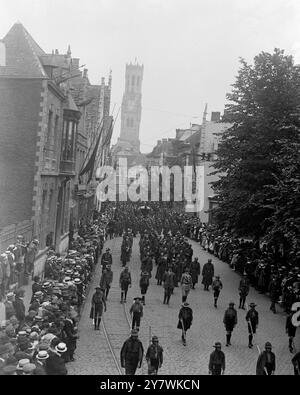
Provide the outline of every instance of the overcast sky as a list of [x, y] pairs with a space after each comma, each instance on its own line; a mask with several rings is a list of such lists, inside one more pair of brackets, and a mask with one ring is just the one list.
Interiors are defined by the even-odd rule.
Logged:
[[[166, 137], [175, 137], [175, 128], [186, 128], [191, 123], [201, 122], [204, 106], [208, 102], [208, 111], [223, 111], [226, 93], [230, 91], [239, 67], [238, 58], [242, 57], [251, 62], [256, 54], [262, 51], [272, 51], [276, 47], [284, 49], [300, 62], [300, 0], [0, 0], [0, 39], [4, 36], [15, 22], [20, 21], [46, 53], [57, 48], [60, 53], [65, 53], [70, 43], [73, 56], [81, 59], [80, 64], [85, 64], [88, 69], [91, 83], [99, 84], [102, 76], [107, 77], [111, 68], [113, 77], [112, 88], [112, 110], [115, 105], [115, 116], [121, 103], [124, 89], [125, 64], [136, 59], [144, 65], [144, 75], [142, 95], [142, 117], [140, 135], [142, 152], [150, 152], [157, 140]], [[114, 130], [113, 143], [120, 134], [120, 113]]]

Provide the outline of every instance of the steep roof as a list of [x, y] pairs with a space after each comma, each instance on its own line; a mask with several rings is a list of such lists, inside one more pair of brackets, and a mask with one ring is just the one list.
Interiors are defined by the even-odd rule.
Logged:
[[21, 23], [15, 23], [2, 41], [4, 42], [6, 49], [6, 66], [0, 66], [0, 76], [4, 77], [21, 78], [47, 78], [47, 74], [45, 72], [39, 57], [45, 55], [45, 53], [39, 46], [27, 31]]

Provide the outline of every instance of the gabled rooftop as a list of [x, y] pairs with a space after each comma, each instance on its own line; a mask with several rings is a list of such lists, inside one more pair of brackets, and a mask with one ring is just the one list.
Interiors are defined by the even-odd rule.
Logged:
[[48, 77], [43, 67], [39, 57], [45, 55], [45, 53], [39, 46], [21, 23], [15, 23], [3, 39], [5, 45], [6, 55], [6, 66], [0, 66], [0, 76], [4, 77], [19, 78], [36, 78], [43, 79]]

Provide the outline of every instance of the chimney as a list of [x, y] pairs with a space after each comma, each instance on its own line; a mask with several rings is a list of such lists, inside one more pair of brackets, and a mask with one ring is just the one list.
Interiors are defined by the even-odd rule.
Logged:
[[6, 65], [6, 48], [4, 42], [0, 40], [0, 66], [5, 67]]
[[220, 112], [212, 112], [211, 115], [211, 121], [214, 122], [220, 122]]
[[86, 68], [84, 68], [83, 73], [83, 78], [87, 78], [88, 69]]

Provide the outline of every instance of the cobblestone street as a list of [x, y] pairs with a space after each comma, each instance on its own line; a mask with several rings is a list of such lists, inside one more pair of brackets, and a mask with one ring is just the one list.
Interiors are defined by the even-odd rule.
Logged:
[[[208, 361], [215, 341], [221, 341], [226, 357], [226, 375], [251, 375], [255, 374], [258, 351], [256, 346], [252, 350], [247, 347], [248, 341], [248, 333], [245, 319], [246, 311], [238, 309], [238, 323], [233, 333], [231, 347], [225, 347], [225, 331], [223, 323], [223, 316], [229, 301], [233, 300], [238, 308], [239, 296], [237, 291], [240, 277], [225, 264], [199, 247], [197, 243], [191, 241], [194, 251], [194, 257], [198, 255], [201, 268], [210, 256], [215, 267], [215, 274], [219, 274], [223, 283], [223, 289], [219, 297], [218, 309], [214, 309], [212, 291], [205, 292], [201, 283], [201, 275], [195, 290], [191, 290], [188, 300], [194, 313], [194, 320], [191, 328], [187, 334], [187, 347], [183, 346], [181, 342], [181, 331], [177, 329], [178, 314], [181, 303], [181, 288], [175, 288], [169, 306], [163, 304], [163, 287], [156, 285], [155, 275], [156, 271], [155, 264], [152, 272], [152, 276], [147, 294], [139, 337], [143, 343], [146, 352], [151, 336], [157, 335], [164, 350], [164, 362], [159, 374], [208, 374]], [[75, 362], [68, 364], [69, 374], [110, 374], [114, 375], [119, 374], [105, 338], [102, 325], [100, 331], [94, 331], [92, 323], [89, 317], [92, 296], [95, 287], [99, 284], [101, 268], [99, 263], [84, 307], [79, 327], [80, 337], [78, 343]], [[276, 374], [293, 374], [291, 361], [292, 355], [288, 350], [285, 329], [285, 315], [280, 311], [275, 315], [269, 310], [270, 304], [268, 297], [262, 295], [251, 289], [246, 302], [256, 302], [260, 321], [254, 344], [259, 346], [262, 350], [266, 341], [271, 341], [277, 360]], [[113, 259], [112, 269], [114, 274], [113, 283], [108, 297], [107, 311], [104, 315], [104, 322], [118, 361], [122, 344], [129, 335], [130, 331], [120, 299], [119, 276], [121, 270], [120, 259], [121, 237], [106, 242], [104, 249], [110, 247], [112, 251]], [[132, 276], [132, 288], [129, 288], [126, 309], [129, 310], [134, 297], [140, 295], [139, 282], [140, 267], [138, 238], [135, 238], [131, 260], [129, 266]], [[147, 374], [146, 363], [138, 370], [137, 374]], [[300, 349], [299, 329], [296, 338], [296, 348]]]

